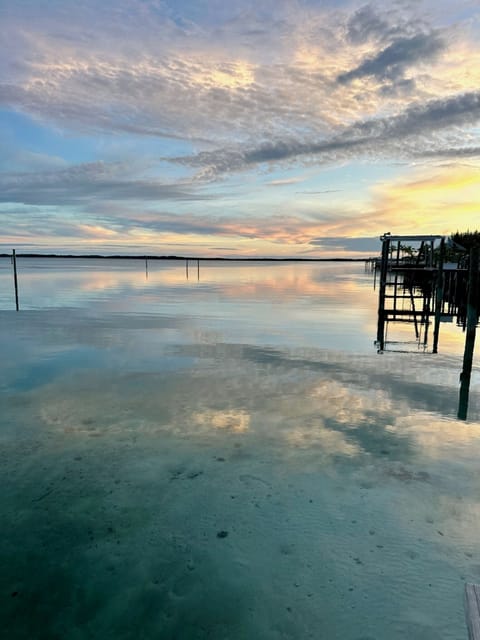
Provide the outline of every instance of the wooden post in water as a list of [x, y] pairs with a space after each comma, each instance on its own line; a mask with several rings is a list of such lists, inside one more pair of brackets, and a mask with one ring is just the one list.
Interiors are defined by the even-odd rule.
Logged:
[[465, 614], [469, 636], [469, 640], [480, 640], [480, 585], [467, 583], [465, 586]]
[[382, 243], [382, 252], [380, 276], [379, 301], [378, 308], [377, 342], [379, 352], [384, 350], [385, 336], [385, 296], [389, 254], [390, 250], [390, 239], [386, 238], [383, 238]]
[[148, 278], [148, 259], [146, 255], [145, 257], [145, 269], [146, 281]]
[[197, 259], [197, 279], [199, 282], [200, 278], [200, 266], [199, 259]]
[[465, 346], [463, 362], [463, 368], [460, 377], [461, 383], [459, 397], [458, 418], [463, 420], [467, 419], [468, 404], [471, 374], [476, 333], [478, 301], [479, 269], [479, 247], [473, 247], [470, 251], [470, 258], [467, 305], [467, 320]]
[[438, 353], [438, 344], [440, 324], [441, 315], [443, 304], [444, 280], [444, 274], [443, 270], [445, 251], [445, 238], [441, 238], [440, 245], [436, 278], [435, 303], [435, 319], [433, 341], [433, 353]]
[[424, 297], [423, 303], [422, 316], [421, 315], [422, 320], [421, 321], [424, 326], [424, 335], [423, 344], [425, 350], [428, 343], [428, 333], [430, 325], [430, 300], [428, 297]]
[[419, 340], [420, 336], [420, 332], [419, 332], [417, 316], [415, 304], [415, 300], [413, 292], [413, 288], [411, 284], [410, 283], [409, 288], [409, 289], [413, 314], [414, 324], [416, 339]]
[[18, 285], [17, 273], [16, 258], [16, 251], [14, 248], [12, 251], [12, 259], [14, 275], [15, 300], [16, 304], [16, 311], [19, 311]]
[[186, 260], [186, 279], [188, 280], [189, 276], [189, 272], [188, 268], [189, 266], [188, 262], [189, 264], [188, 257]]

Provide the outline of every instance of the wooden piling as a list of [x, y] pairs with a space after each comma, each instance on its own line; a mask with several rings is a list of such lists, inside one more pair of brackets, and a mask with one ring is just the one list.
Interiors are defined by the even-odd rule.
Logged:
[[419, 340], [420, 336], [418, 325], [417, 316], [417, 312], [415, 306], [415, 299], [413, 293], [413, 288], [411, 284], [409, 287], [410, 297], [413, 314], [414, 324], [416, 339]]
[[435, 318], [433, 338], [433, 346], [432, 350], [434, 354], [438, 352], [438, 345], [440, 322], [443, 304], [444, 280], [444, 274], [443, 270], [445, 251], [445, 238], [442, 238], [440, 244], [437, 271], [435, 285], [436, 283], [435, 294]]
[[15, 300], [16, 304], [16, 311], [19, 311], [19, 307], [18, 286], [17, 270], [16, 261], [16, 251], [14, 248], [12, 251], [12, 258], [14, 277]]
[[470, 383], [476, 333], [478, 301], [479, 269], [479, 247], [473, 247], [470, 251], [469, 278], [468, 283], [466, 334], [462, 373], [461, 372], [460, 379], [461, 383], [459, 397], [458, 418], [464, 420], [467, 418]]
[[390, 240], [386, 237], [382, 242], [382, 253], [381, 262], [380, 279], [379, 298], [378, 313], [377, 340], [378, 350], [383, 352], [385, 341], [385, 296], [388, 267], [388, 263], [390, 250]]
[[465, 615], [469, 636], [469, 640], [480, 640], [480, 585], [466, 583], [465, 588]]
[[424, 303], [421, 323], [424, 327], [424, 331], [423, 346], [426, 350], [428, 343], [428, 335], [430, 324], [430, 304], [428, 300]]
[[188, 281], [189, 275], [189, 262], [187, 257], [186, 262], [186, 278]]

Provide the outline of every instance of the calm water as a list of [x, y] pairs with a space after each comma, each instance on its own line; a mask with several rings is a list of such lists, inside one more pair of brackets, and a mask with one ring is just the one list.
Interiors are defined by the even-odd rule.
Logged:
[[6, 639], [87, 639], [235, 640], [242, 639], [443, 640], [467, 638], [463, 610], [464, 581], [480, 582], [480, 384], [475, 360], [468, 422], [455, 420], [464, 336], [454, 325], [441, 326], [439, 354], [375, 352], [377, 294], [362, 264], [201, 263], [200, 268], [180, 262], [150, 262], [147, 275], [144, 261], [19, 260], [20, 312], [15, 312], [10, 261], [0, 259], [0, 374], [1, 588], [1, 618]]

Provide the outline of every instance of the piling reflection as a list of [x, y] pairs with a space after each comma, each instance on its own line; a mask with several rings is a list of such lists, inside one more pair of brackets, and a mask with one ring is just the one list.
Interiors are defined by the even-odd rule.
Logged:
[[466, 337], [462, 372], [460, 377], [461, 381], [458, 416], [461, 419], [466, 419], [467, 415], [472, 367], [473, 363], [473, 356], [479, 312], [479, 248], [474, 248], [470, 251], [467, 308]]
[[14, 248], [12, 251], [12, 262], [14, 278], [14, 282], [15, 300], [16, 311], [19, 311], [19, 303], [18, 288], [18, 284], [17, 267], [16, 252]]

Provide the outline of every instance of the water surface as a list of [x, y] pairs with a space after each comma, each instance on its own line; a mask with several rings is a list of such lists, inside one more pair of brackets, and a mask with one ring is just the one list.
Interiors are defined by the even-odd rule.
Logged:
[[478, 368], [474, 362], [468, 422], [456, 421], [463, 334], [453, 325], [441, 326], [439, 354], [375, 352], [377, 294], [362, 263], [203, 263], [186, 263], [133, 261], [19, 259], [20, 311], [15, 313], [11, 264], [0, 260], [1, 425], [2, 593], [1, 617], [7, 638], [191, 639], [312, 638], [356, 640], [464, 638], [463, 584], [480, 580], [480, 481], [478, 471], [480, 441]]

